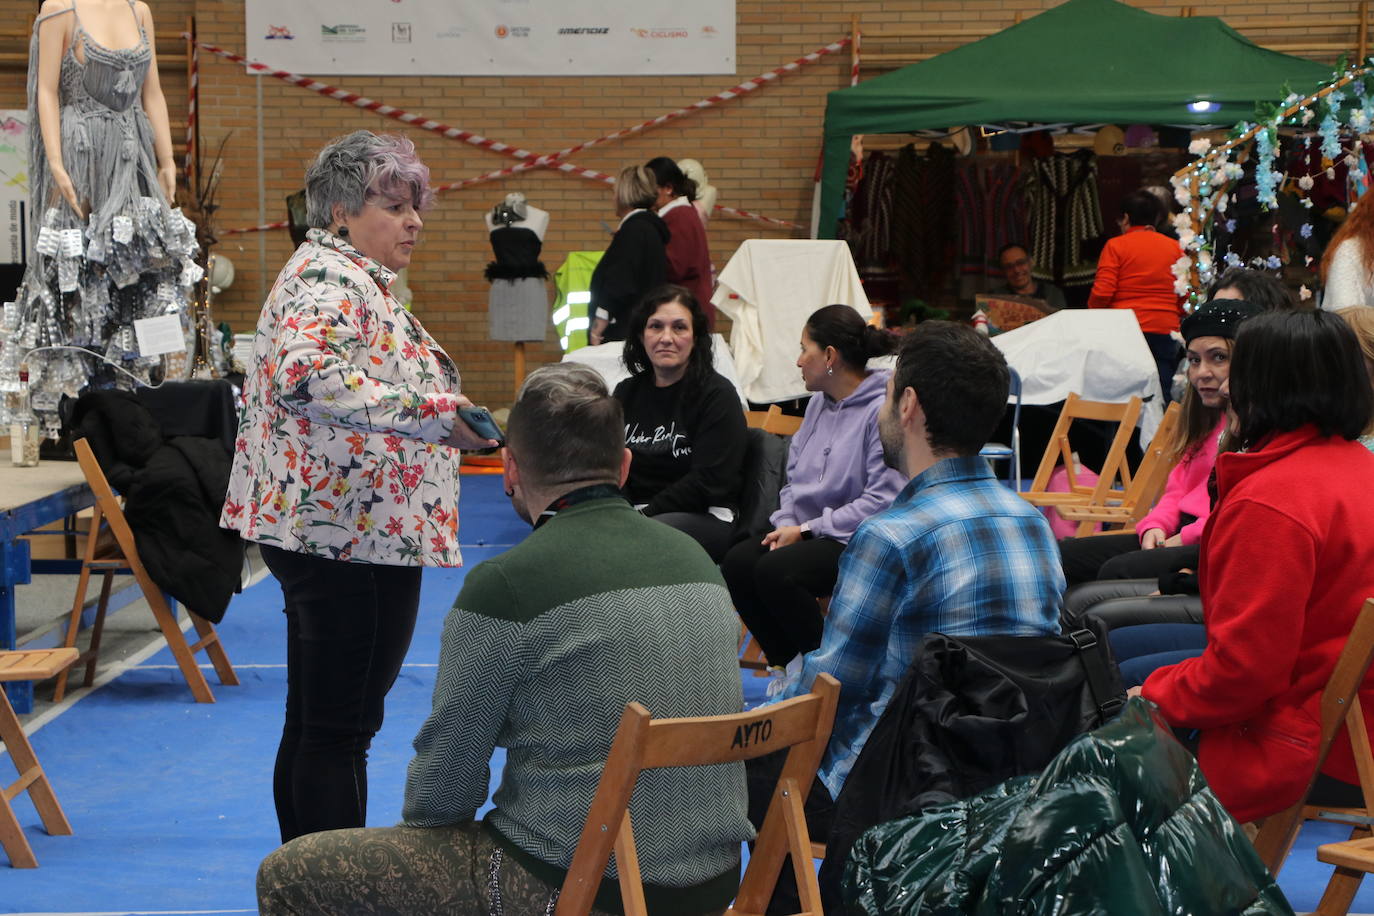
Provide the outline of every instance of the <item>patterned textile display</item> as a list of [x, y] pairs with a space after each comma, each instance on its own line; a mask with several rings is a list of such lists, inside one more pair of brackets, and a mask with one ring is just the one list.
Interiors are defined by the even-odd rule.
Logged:
[[[171, 209], [158, 183], [153, 132], [140, 98], [154, 53], [140, 22], [140, 44], [130, 49], [108, 49], [94, 42], [75, 18], [71, 45], [62, 57], [59, 81], [59, 110], [63, 163], [89, 216], [82, 220], [56, 189], [42, 139], [37, 109], [39, 33], [45, 22], [60, 28], [59, 16], [78, 16], [72, 7], [37, 19], [31, 40], [28, 89], [30, 129], [30, 213], [38, 228], [28, 253], [27, 269], [14, 304], [7, 304], [0, 327], [0, 389], [13, 390], [21, 361], [29, 365], [34, 407], [54, 426], [56, 402], [62, 393], [75, 394], [89, 379], [96, 361], [68, 350], [27, 355], [33, 348], [57, 345], [79, 346], [116, 361], [142, 378], [160, 362], [157, 357], [140, 357], [132, 323], [138, 319], [168, 314], [184, 316], [191, 288], [204, 273], [198, 264], [194, 225], [177, 209]], [[130, 0], [130, 15], [138, 16]]]
[[967, 298], [978, 292], [986, 291], [989, 278], [1000, 283], [1003, 277], [997, 252], [1008, 243], [1027, 244], [1025, 203], [1019, 187], [1021, 176], [1020, 169], [1012, 163], [969, 159], [959, 163], [957, 171], [956, 210], [960, 244], [958, 266], [960, 278], [959, 294], [961, 298]]
[[1104, 231], [1098, 199], [1096, 160], [1091, 150], [1080, 150], [1070, 154], [1059, 154], [1035, 161], [1025, 177], [1024, 194], [1029, 215], [1036, 278], [1050, 280], [1060, 286], [1079, 286], [1092, 284], [1095, 272], [1095, 263], [1082, 257], [1082, 242], [1101, 236]]
[[955, 218], [956, 152], [937, 143], [932, 143], [923, 157], [909, 144], [899, 153], [893, 187], [891, 253], [899, 268], [909, 277], [918, 296], [932, 302], [942, 288], [954, 258]]
[[889, 264], [892, 212], [893, 177], [896, 164], [891, 157], [879, 150], [868, 155], [861, 179], [850, 202], [848, 213], [849, 230], [846, 237], [858, 268], [879, 267]]

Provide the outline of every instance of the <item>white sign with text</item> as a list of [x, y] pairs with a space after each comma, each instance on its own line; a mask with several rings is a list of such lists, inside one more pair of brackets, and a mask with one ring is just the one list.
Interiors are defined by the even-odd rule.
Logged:
[[248, 56], [278, 69], [307, 74], [410, 75], [545, 75], [549, 76], [735, 74], [735, 0], [520, 0], [453, 0], [443, 3], [415, 0], [245, 0]]

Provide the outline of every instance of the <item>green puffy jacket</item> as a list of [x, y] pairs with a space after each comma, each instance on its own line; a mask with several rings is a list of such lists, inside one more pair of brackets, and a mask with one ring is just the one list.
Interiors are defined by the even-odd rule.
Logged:
[[1026, 914], [1138, 916], [1167, 914], [1294, 914], [1243, 832], [1210, 792], [1194, 759], [1145, 700], [1136, 698], [1109, 724], [1072, 742], [1036, 777], [1018, 777], [977, 796], [874, 827], [855, 844], [845, 874], [844, 891], [851, 913], [890, 914]]

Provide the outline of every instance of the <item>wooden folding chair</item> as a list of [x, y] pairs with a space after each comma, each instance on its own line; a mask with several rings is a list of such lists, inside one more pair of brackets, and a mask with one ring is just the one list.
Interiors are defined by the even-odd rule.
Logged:
[[[133, 574], [196, 701], [213, 704], [214, 696], [194, 657], [203, 649], [214, 667], [221, 685], [233, 686], [239, 683], [213, 624], [186, 609], [199, 637], [194, 644], [188, 644], [164, 593], [152, 580], [139, 558], [133, 533], [124, 516], [119, 498], [114, 494], [89, 445], [83, 438], [73, 443], [79, 463], [96, 500], [74, 601], [66, 633], [65, 646], [75, 647], [91, 574], [100, 574], [103, 578], [89, 647], [78, 660], [85, 663], [84, 687], [93, 683], [113, 575], [125, 570]], [[68, 670], [58, 676], [54, 697], [57, 702], [64, 697]], [[102, 528], [102, 521], [108, 528], [108, 535]]]
[[[0, 843], [14, 868], [37, 868], [37, 861], [10, 804], [21, 792], [27, 791], [49, 835], [71, 835], [73, 831], [23, 730], [4, 690], [0, 688], [0, 738], [19, 774], [19, 779], [0, 791]], [[0, 651], [0, 682], [44, 680], [68, 668], [77, 661], [78, 653], [73, 647], [60, 649]]]
[[[1158, 499], [1176, 462], [1170, 456], [1181, 414], [1181, 406], [1176, 402], [1169, 405], [1129, 485], [1118, 500], [1112, 495], [1108, 495], [1109, 505], [1058, 506], [1057, 510], [1064, 519], [1080, 522], [1075, 536], [1082, 537], [1100, 533], [1133, 533], [1137, 522], [1144, 517]], [[1093, 531], [1096, 524], [1115, 526], [1112, 530]]]
[[[730, 914], [764, 914], [772, 895], [785, 857], [790, 854], [805, 915], [821, 916], [821, 902], [803, 806], [830, 735], [839, 691], [838, 681], [826, 674], [819, 675], [810, 694], [741, 714], [713, 717], [652, 720], [649, 712], [637, 703], [630, 703], [625, 710], [558, 901], [555, 916], [585, 916], [589, 913], [611, 854], [615, 854], [625, 916], [648, 916], [628, 807], [640, 770], [653, 768], [708, 765], [752, 759], [783, 748], [790, 748]], [[740, 734], [759, 736], [746, 743], [739, 740]]]
[[766, 676], [768, 663], [757, 640], [753, 638], [747, 627], [741, 622], [739, 642], [738, 646], [739, 664], [741, 668], [753, 670], [757, 676]]
[[758, 428], [768, 432], [780, 435], [794, 435], [802, 424], [802, 418], [783, 414], [780, 406], [773, 404], [765, 411], [746, 411], [746, 423], [751, 428]]
[[[1126, 451], [1142, 407], [1141, 398], [1133, 397], [1124, 403], [1108, 403], [1085, 400], [1071, 391], [1066, 400], [1030, 488], [1019, 495], [1035, 506], [1106, 505], [1114, 492], [1119, 496], [1131, 485], [1131, 474], [1126, 459]], [[1095, 485], [1078, 484], [1068, 430], [1077, 419], [1115, 422], [1117, 429]], [[1053, 469], [1062, 462], [1065, 468], [1069, 486], [1068, 492], [1049, 492], [1048, 488]]]
[[[1352, 837], [1344, 842], [1319, 846], [1317, 859], [1338, 866], [1329, 881], [1316, 914], [1346, 914], [1365, 872], [1374, 870], [1374, 841], [1371, 837], [1370, 799], [1374, 799], [1374, 763], [1358, 693], [1374, 658], [1374, 598], [1365, 601], [1320, 699], [1321, 727], [1318, 760], [1302, 800], [1284, 811], [1264, 819], [1253, 843], [1263, 863], [1277, 876], [1305, 819], [1317, 818], [1352, 824]], [[1365, 807], [1331, 810], [1308, 805], [1307, 798], [1334, 741], [1343, 729], [1350, 736]]]

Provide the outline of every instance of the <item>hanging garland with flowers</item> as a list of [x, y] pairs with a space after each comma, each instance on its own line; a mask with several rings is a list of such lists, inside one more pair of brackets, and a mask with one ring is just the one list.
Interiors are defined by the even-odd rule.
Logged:
[[[1335, 178], [1335, 165], [1341, 160], [1359, 179], [1361, 190], [1368, 184], [1368, 174], [1358, 137], [1370, 131], [1374, 116], [1374, 66], [1351, 68], [1340, 65], [1331, 80], [1306, 97], [1291, 93], [1280, 103], [1259, 112], [1256, 123], [1243, 122], [1232, 129], [1226, 143], [1215, 147], [1209, 139], [1194, 140], [1188, 150], [1197, 158], [1171, 178], [1175, 198], [1183, 210], [1173, 218], [1183, 252], [1173, 267], [1177, 294], [1188, 297], [1190, 306], [1199, 305], [1202, 293], [1213, 281], [1221, 268], [1244, 266], [1239, 254], [1229, 251], [1217, 256], [1211, 241], [1218, 220], [1224, 220], [1229, 233], [1235, 231], [1235, 220], [1227, 216], [1236, 184], [1253, 158], [1257, 202], [1265, 211], [1278, 208], [1278, 192], [1287, 175], [1276, 167], [1280, 151], [1279, 129], [1307, 132], [1308, 147], [1319, 141], [1321, 158], [1328, 178]], [[1284, 264], [1276, 254], [1256, 261], [1252, 266], [1279, 270]], [[1306, 174], [1296, 182], [1303, 193], [1312, 190], [1313, 178]], [[1342, 140], [1355, 135], [1354, 149], [1346, 153]], [[1312, 235], [1312, 223], [1303, 224], [1300, 234], [1305, 239]], [[1303, 195], [1301, 205], [1311, 209], [1312, 199]], [[1311, 296], [1304, 285], [1301, 297]]]

